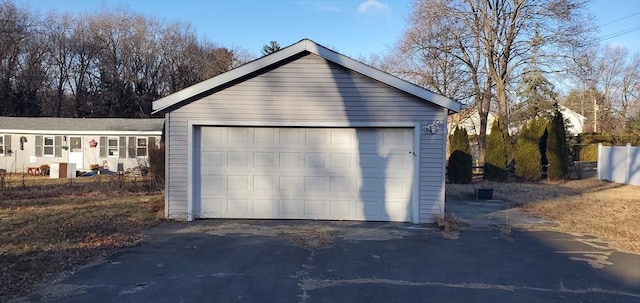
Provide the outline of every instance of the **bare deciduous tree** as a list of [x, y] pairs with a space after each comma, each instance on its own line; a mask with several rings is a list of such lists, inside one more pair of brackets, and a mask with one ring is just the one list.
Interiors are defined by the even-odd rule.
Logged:
[[229, 49], [198, 38], [191, 26], [185, 23], [167, 23], [154, 18], [131, 12], [124, 8], [104, 9], [96, 13], [74, 15], [52, 12], [42, 18], [16, 6], [11, 1], [0, 1], [0, 102], [0, 115], [99, 117], [146, 117], [151, 114], [151, 101], [229, 70], [253, 58], [240, 49]]
[[[474, 104], [480, 115], [481, 125], [478, 140], [480, 150], [479, 157], [483, 158], [486, 141], [486, 129], [488, 113], [494, 103], [499, 115], [506, 121], [503, 132], [507, 132], [510, 101], [513, 97], [513, 84], [520, 79], [523, 68], [531, 58], [531, 41], [537, 28], [541, 38], [539, 60], [540, 65], [551, 70], [558, 70], [557, 59], [565, 56], [560, 54], [571, 54], [570, 50], [581, 47], [589, 43], [588, 35], [593, 29], [586, 13], [586, 0], [420, 0], [415, 3], [409, 26], [400, 44], [399, 51], [416, 63], [415, 75], [426, 80], [430, 88], [440, 92], [445, 92], [445, 83], [455, 82], [455, 75], [468, 79], [469, 87], [458, 91], [467, 91], [469, 96], [467, 101]], [[428, 75], [439, 72], [439, 78]], [[453, 68], [457, 73], [446, 74]], [[425, 75], [420, 75], [420, 69], [425, 70]], [[447, 95], [453, 96], [450, 88]]]

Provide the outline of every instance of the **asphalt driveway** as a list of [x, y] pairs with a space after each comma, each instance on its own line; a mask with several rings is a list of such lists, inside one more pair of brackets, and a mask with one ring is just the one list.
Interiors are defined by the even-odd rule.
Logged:
[[549, 232], [514, 229], [508, 234], [503, 228], [470, 228], [459, 233], [445, 233], [430, 225], [343, 222], [226, 220], [213, 220], [164, 225], [151, 231], [142, 245], [121, 250], [104, 261], [71, 274], [57, 282], [42, 286], [21, 302], [635, 302], [640, 302], [640, 256], [616, 251], [590, 237]]

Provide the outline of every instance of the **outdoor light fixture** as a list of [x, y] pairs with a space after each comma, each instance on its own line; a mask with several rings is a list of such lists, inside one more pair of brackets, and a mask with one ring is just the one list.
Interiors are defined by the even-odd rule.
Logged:
[[440, 128], [440, 123], [442, 123], [438, 120], [435, 120], [430, 124], [424, 127], [423, 129], [424, 133], [436, 134], [437, 132]]

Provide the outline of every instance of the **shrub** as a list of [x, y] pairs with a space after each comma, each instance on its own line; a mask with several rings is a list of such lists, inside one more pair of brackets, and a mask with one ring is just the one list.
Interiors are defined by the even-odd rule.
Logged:
[[531, 121], [521, 129], [516, 145], [516, 167], [515, 172], [516, 176], [528, 181], [535, 181], [541, 179], [541, 167], [540, 138], [541, 138], [538, 118]]
[[508, 138], [503, 134], [502, 125], [503, 122], [499, 119], [496, 119], [492, 125], [491, 132], [487, 137], [487, 147], [485, 156], [484, 175], [484, 180], [501, 181], [507, 181], [508, 146]]
[[548, 131], [546, 154], [548, 162], [547, 177], [552, 180], [564, 179], [567, 173], [569, 160], [568, 157], [567, 138], [566, 137], [564, 120], [560, 112], [556, 111], [549, 124]]
[[448, 169], [447, 173], [450, 182], [454, 183], [463, 184], [470, 183], [472, 179], [472, 162], [471, 149], [468, 135], [465, 129], [460, 127], [457, 127], [452, 135], [449, 136], [450, 146], [452, 152], [448, 162]]
[[153, 179], [157, 186], [161, 186], [164, 184], [165, 170], [165, 145], [163, 141], [158, 148], [152, 147], [149, 148], [149, 170], [151, 174]]
[[579, 160], [582, 161], [587, 161], [589, 162], [598, 160], [598, 144], [586, 144], [588, 145], [581, 146], [579, 152]]

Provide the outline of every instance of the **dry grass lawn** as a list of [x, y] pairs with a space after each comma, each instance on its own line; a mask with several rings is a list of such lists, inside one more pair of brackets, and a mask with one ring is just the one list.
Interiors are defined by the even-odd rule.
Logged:
[[9, 175], [7, 179], [6, 189], [0, 191], [0, 301], [27, 292], [36, 283], [58, 273], [98, 259], [114, 248], [133, 245], [139, 240], [144, 229], [158, 223], [164, 214], [162, 192], [149, 190], [150, 183], [142, 179], [120, 179], [110, 176], [78, 178], [69, 183], [69, 179], [49, 179], [45, 177], [29, 177], [24, 179], [19, 175]]
[[595, 236], [622, 250], [640, 254], [640, 186], [624, 185], [591, 179], [560, 181], [556, 182], [546, 181], [535, 183], [506, 183], [482, 182], [478, 184], [461, 185], [457, 184], [447, 184], [447, 198], [452, 199], [473, 197], [474, 187], [489, 187], [494, 189], [494, 198], [511, 202], [523, 208], [557, 224], [557, 228], [561, 231]]

